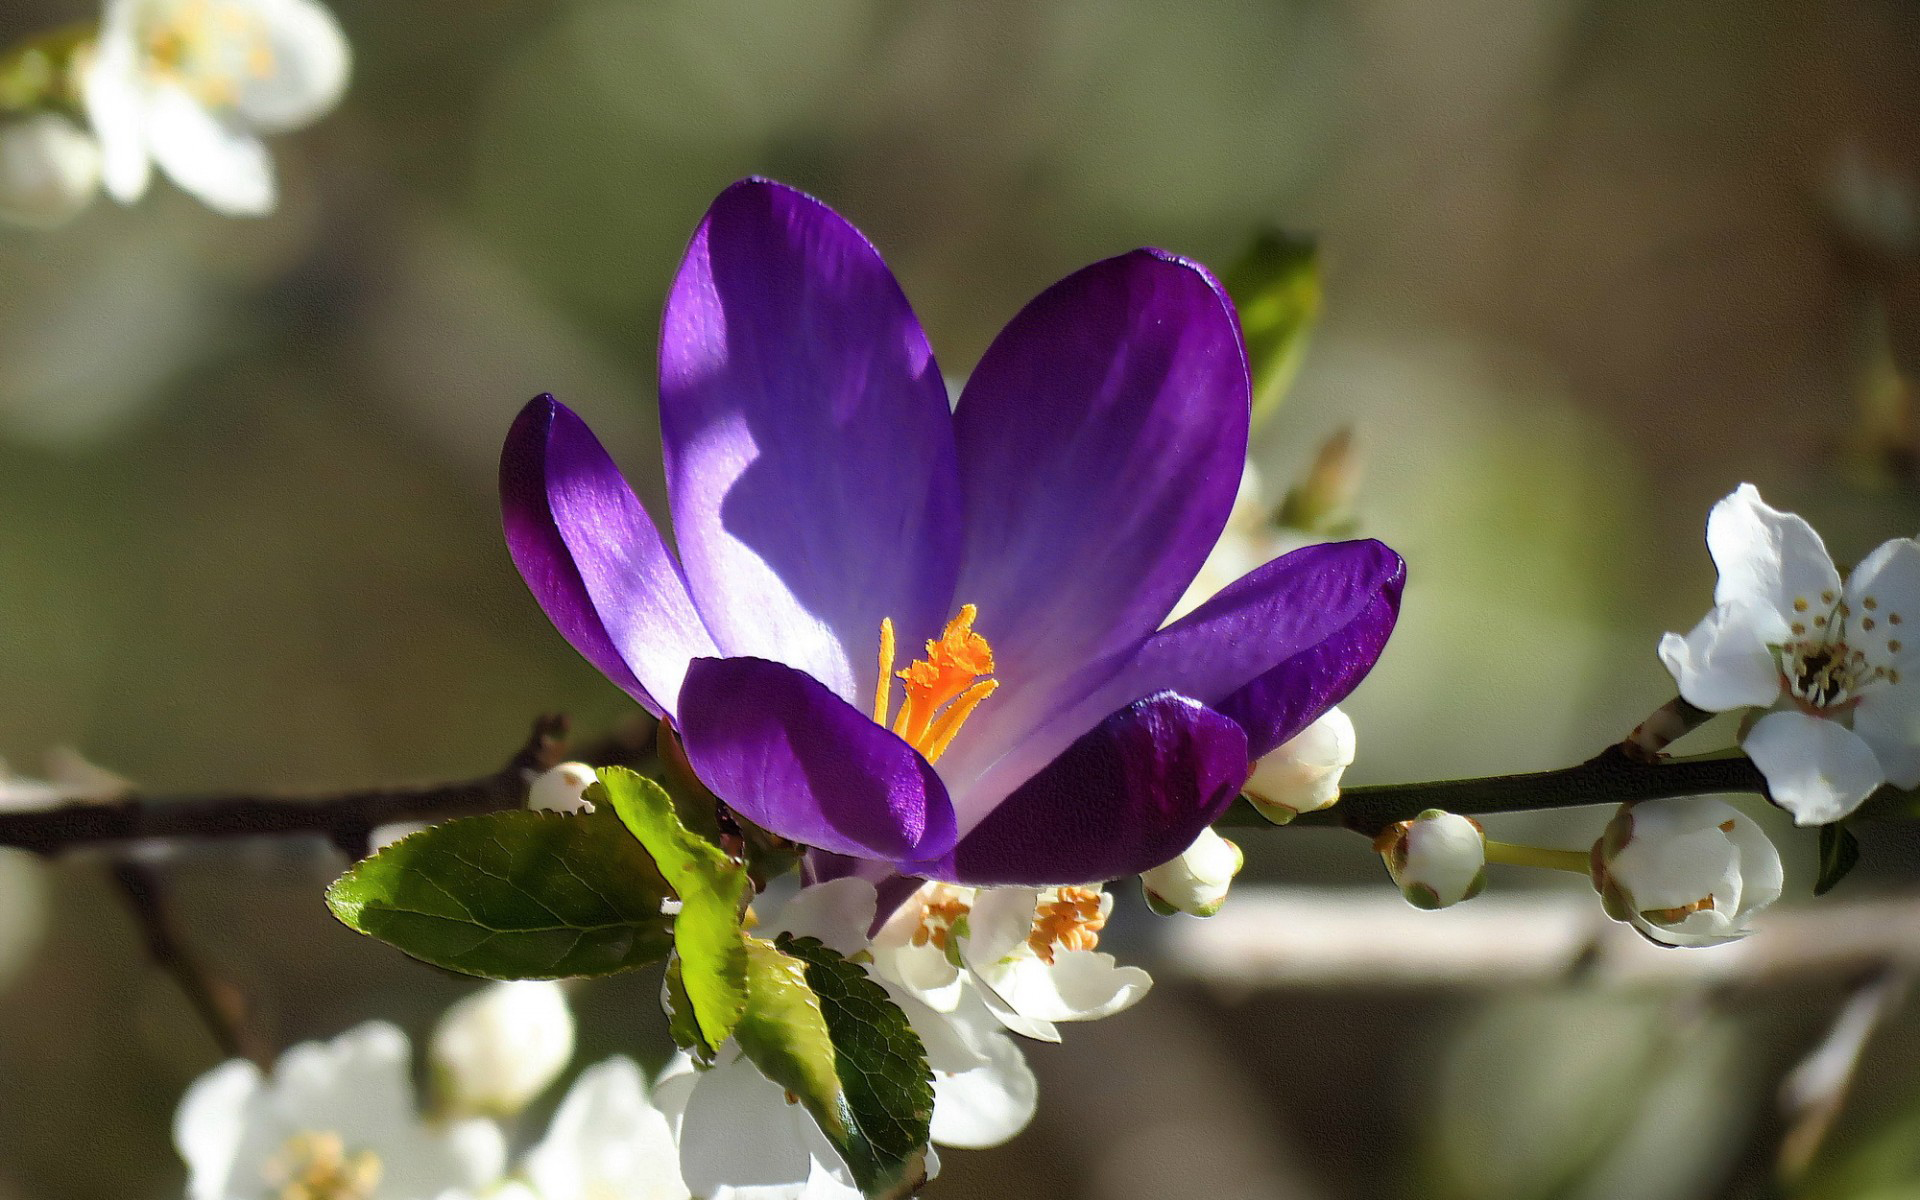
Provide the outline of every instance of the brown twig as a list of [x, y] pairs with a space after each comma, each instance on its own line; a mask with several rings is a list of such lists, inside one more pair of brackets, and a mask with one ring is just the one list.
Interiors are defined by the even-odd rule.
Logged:
[[173, 919], [164, 882], [152, 867], [128, 859], [113, 863], [111, 874], [128, 908], [142, 931], [151, 960], [174, 980], [226, 1057], [245, 1057], [265, 1067], [269, 1061], [268, 1048], [248, 1026], [248, 1003], [240, 989], [214, 975], [187, 945]]
[[[304, 834], [324, 836], [351, 856], [363, 855], [369, 833], [377, 826], [397, 822], [438, 820], [518, 807], [525, 802], [533, 777], [567, 757], [565, 718], [553, 714], [537, 719], [528, 740], [501, 769], [474, 779], [444, 783], [364, 789], [341, 793], [302, 796], [255, 793], [221, 793], [190, 795], [144, 795], [136, 792], [110, 802], [69, 801], [49, 807], [0, 813], [0, 845], [52, 856], [82, 847], [151, 840], [211, 839]], [[576, 757], [593, 765], [631, 764], [644, 760], [651, 752], [651, 724], [644, 729], [626, 729], [585, 749]]]

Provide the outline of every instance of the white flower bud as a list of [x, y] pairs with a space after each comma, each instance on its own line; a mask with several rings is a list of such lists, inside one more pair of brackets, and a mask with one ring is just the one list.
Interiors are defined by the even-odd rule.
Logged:
[[574, 1051], [574, 1023], [561, 985], [550, 981], [515, 981], [491, 984], [449, 1008], [434, 1031], [428, 1052], [433, 1077], [443, 1108], [452, 1115], [506, 1117], [517, 1113], [549, 1086], [565, 1069]]
[[1186, 851], [1172, 860], [1141, 874], [1141, 880], [1149, 905], [1164, 916], [1180, 911], [1198, 917], [1212, 916], [1223, 906], [1232, 880], [1243, 866], [1244, 856], [1237, 845], [1208, 828], [1203, 831]]
[[1391, 827], [1375, 841], [1390, 874], [1409, 903], [1421, 909], [1443, 908], [1478, 895], [1485, 883], [1485, 837], [1480, 825], [1472, 819], [1431, 808], [1409, 821], [1403, 821]]
[[1780, 897], [1783, 883], [1782, 861], [1776, 847], [1754, 821], [1731, 805], [1712, 797], [1687, 797], [1623, 804], [1592, 851], [1592, 878], [1610, 917], [1629, 923], [1647, 939], [1667, 946], [1696, 947], [1723, 944], [1747, 935], [1753, 915]]
[[1330, 709], [1301, 732], [1260, 759], [1243, 790], [1256, 809], [1269, 820], [1282, 825], [1300, 814], [1329, 807], [1337, 801], [1343, 773], [1355, 758], [1356, 738], [1353, 722], [1337, 707]]
[[38, 112], [0, 125], [0, 220], [36, 228], [51, 228], [65, 223], [91, 203], [101, 184], [101, 154], [94, 139], [65, 117], [49, 112]]
[[595, 783], [597, 778], [592, 768], [577, 762], [566, 762], [558, 765], [540, 775], [532, 784], [529, 791], [528, 808], [535, 811], [552, 811], [566, 813], [592, 811], [592, 805], [583, 796], [585, 789]]

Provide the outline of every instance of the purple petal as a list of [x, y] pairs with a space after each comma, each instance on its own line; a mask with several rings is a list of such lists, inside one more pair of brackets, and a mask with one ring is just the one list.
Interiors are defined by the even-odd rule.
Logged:
[[655, 526], [597, 439], [575, 413], [545, 394], [523, 408], [508, 433], [500, 468], [504, 528], [511, 555], [533, 594], [562, 634], [584, 657], [656, 715], [670, 715], [689, 659], [716, 651], [692, 605], [684, 579]]
[[750, 820], [779, 835], [835, 853], [889, 862], [913, 861], [947, 853], [958, 834], [946, 788], [932, 767], [909, 745], [802, 672], [782, 664], [755, 658], [702, 659], [693, 662], [681, 694], [680, 727], [687, 757], [696, 774], [721, 799]]
[[922, 330], [891, 273], [865, 237], [818, 200], [769, 181], [749, 179], [722, 192], [696, 232], [667, 301], [661, 342], [661, 421], [675, 532], [697, 605], [725, 655], [763, 657], [797, 666], [863, 708], [870, 708], [881, 619], [891, 617], [904, 647], [932, 637], [948, 617], [959, 554], [959, 500], [951, 422], [944, 383]]
[[1008, 884], [1035, 886], [1084, 883], [1112, 879], [1150, 869], [1178, 855], [1233, 802], [1248, 774], [1247, 738], [1237, 723], [1187, 698], [1164, 693], [1143, 700], [1109, 717], [1010, 795], [938, 864], [912, 868], [929, 877], [977, 885]]
[[1158, 251], [1141, 250], [1087, 267], [1043, 292], [1002, 331], [970, 378], [954, 415], [966, 512], [966, 554], [955, 600], [979, 606], [978, 628], [992, 644], [1003, 689], [976, 715], [949, 755], [951, 781], [968, 778], [1058, 707], [1060, 694], [1085, 691], [1088, 671], [1110, 671], [1119, 656], [1157, 628], [1195, 574], [1222, 530], [1238, 487], [1248, 439], [1249, 385], [1243, 344], [1230, 301], [1205, 269]]
[[959, 797], [965, 825], [1103, 717], [1142, 696], [1170, 690], [1194, 698], [1236, 721], [1246, 732], [1250, 757], [1257, 759], [1297, 733], [1352, 690], [1377, 660], [1396, 621], [1405, 572], [1402, 558], [1380, 542], [1367, 540], [1309, 546], [1251, 571], [1183, 619], [1147, 639], [1129, 661], [1086, 696], [1061, 711], [974, 782]]

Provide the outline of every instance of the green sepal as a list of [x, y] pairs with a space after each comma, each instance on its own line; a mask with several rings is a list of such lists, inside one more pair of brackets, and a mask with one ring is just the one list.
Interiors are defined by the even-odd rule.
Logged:
[[1223, 275], [1222, 282], [1235, 304], [1245, 337], [1252, 380], [1252, 419], [1256, 427], [1279, 407], [1299, 369], [1309, 334], [1317, 322], [1323, 300], [1317, 247], [1314, 242], [1273, 228], [1260, 231], [1250, 246]]
[[596, 772], [599, 781], [586, 794], [596, 805], [607, 804], [654, 861], [682, 904], [673, 926], [673, 942], [681, 970], [683, 991], [707, 1050], [716, 1052], [739, 1020], [747, 1004], [747, 954], [742, 942], [742, 918], [751, 887], [743, 864], [686, 826], [667, 792], [658, 783], [623, 768], [605, 767]]
[[1857, 837], [1843, 823], [1820, 826], [1818, 848], [1818, 873], [1813, 888], [1814, 895], [1823, 896], [1839, 884], [1857, 865], [1860, 853]]
[[444, 822], [412, 834], [353, 866], [327, 889], [326, 902], [335, 917], [357, 931], [381, 939], [415, 958], [454, 971], [495, 979], [538, 979], [611, 974], [664, 959], [673, 946], [672, 919], [661, 911], [671, 892], [652, 860], [611, 815], [509, 811]]
[[783, 935], [774, 942], [748, 937], [750, 1004], [735, 1033], [742, 1050], [759, 1069], [805, 1107], [842, 1156], [863, 1194], [871, 1200], [891, 1200], [912, 1194], [923, 1182], [933, 1103], [932, 1077], [921, 1041], [904, 1014], [862, 968], [814, 939]]

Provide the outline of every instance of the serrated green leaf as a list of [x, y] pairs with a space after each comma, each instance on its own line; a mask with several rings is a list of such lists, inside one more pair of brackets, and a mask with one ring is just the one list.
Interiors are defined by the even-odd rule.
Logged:
[[1277, 409], [1298, 371], [1309, 334], [1317, 322], [1321, 306], [1321, 284], [1317, 248], [1313, 242], [1275, 229], [1263, 230], [1233, 266], [1224, 273], [1222, 280], [1238, 311], [1247, 346], [1253, 386], [1253, 419], [1256, 425]]
[[677, 1047], [688, 1053], [702, 1066], [710, 1066], [714, 1058], [706, 1045], [687, 995], [680, 960], [674, 957], [669, 959], [664, 978], [663, 991], [663, 1006], [668, 1022], [669, 1033]]
[[383, 940], [415, 958], [455, 971], [498, 980], [604, 975], [659, 961], [672, 949], [671, 919], [660, 910], [670, 891], [651, 859], [611, 814], [566, 815], [517, 810], [452, 820], [415, 833], [355, 865], [329, 887], [325, 900], [335, 916], [351, 928]]
[[599, 784], [588, 792], [589, 799], [608, 804], [657, 865], [682, 903], [672, 930], [684, 991], [700, 1034], [709, 1050], [715, 1052], [731, 1033], [747, 1005], [747, 953], [743, 943], [742, 916], [750, 884], [745, 867], [720, 848], [687, 828], [666, 791], [658, 784], [623, 768], [609, 767], [598, 770]]
[[814, 939], [782, 936], [774, 943], [748, 938], [750, 995], [747, 1013], [735, 1031], [742, 1049], [761, 1071], [799, 1099], [839, 1151], [866, 1197], [888, 1198], [908, 1195], [923, 1182], [933, 1103], [932, 1078], [921, 1041], [901, 1011], [863, 969]]
[[1857, 864], [1860, 852], [1857, 838], [1844, 824], [1834, 823], [1820, 827], [1818, 850], [1818, 872], [1813, 891], [1816, 896], [1825, 895], [1852, 871]]

